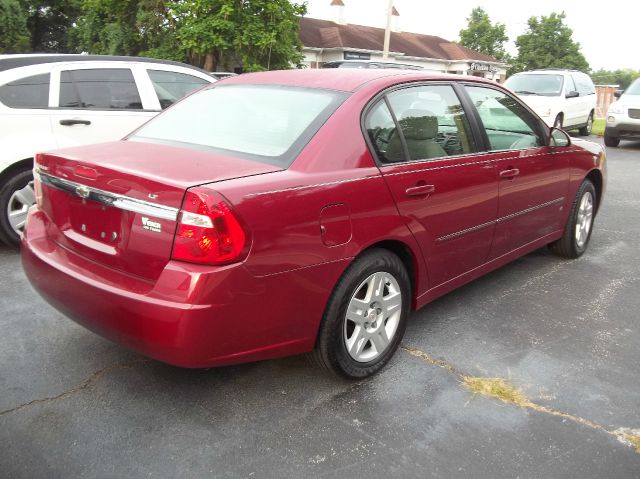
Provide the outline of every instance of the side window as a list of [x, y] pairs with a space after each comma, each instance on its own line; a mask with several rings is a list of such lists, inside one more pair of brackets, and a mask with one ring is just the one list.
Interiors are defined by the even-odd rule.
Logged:
[[62, 71], [60, 79], [60, 92], [59, 107], [64, 108], [135, 110], [142, 109], [142, 103], [131, 70], [127, 68], [120, 69], [85, 69]]
[[518, 150], [539, 147], [545, 145], [544, 138], [540, 124], [536, 118], [532, 115], [512, 97], [500, 91], [484, 87], [466, 86], [467, 91], [478, 112], [485, 129], [490, 145], [490, 151], [511, 150]]
[[378, 154], [384, 162], [396, 162], [405, 160], [405, 145], [410, 161], [425, 160], [475, 152], [475, 146], [467, 118], [460, 102], [452, 87], [448, 85], [434, 85], [405, 88], [388, 93], [387, 98], [400, 128], [400, 133], [383, 103], [369, 115], [367, 129], [376, 149], [383, 151], [383, 155]]
[[157, 95], [162, 109], [166, 108], [175, 102], [194, 91], [210, 83], [203, 79], [192, 75], [182, 73], [157, 70], [147, 70]]
[[48, 73], [28, 77], [13, 81], [0, 86], [0, 102], [11, 108], [22, 108], [29, 109], [48, 108], [49, 92], [50, 74]]
[[574, 76], [578, 92], [579, 92], [580, 96], [584, 96], [588, 95], [595, 94], [595, 87], [592, 81], [586, 74], [582, 73], [576, 73], [572, 76]]

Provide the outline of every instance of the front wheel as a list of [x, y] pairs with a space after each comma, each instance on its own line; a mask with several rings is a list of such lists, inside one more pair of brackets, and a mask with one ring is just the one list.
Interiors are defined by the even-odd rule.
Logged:
[[0, 189], [0, 240], [11, 246], [18, 246], [20, 241], [20, 236], [24, 229], [28, 210], [35, 202], [35, 195], [33, 185], [33, 178], [31, 169], [24, 169], [13, 175]]
[[314, 363], [339, 375], [349, 378], [365, 378], [379, 371], [394, 354], [404, 334], [410, 303], [410, 281], [405, 267], [400, 259], [388, 250], [375, 248], [366, 252], [354, 261], [339, 280], [328, 302], [318, 335], [315, 348], [309, 355]]
[[610, 136], [605, 133], [604, 138], [604, 142], [607, 147], [616, 147], [620, 144], [620, 139], [615, 137]]
[[586, 251], [591, 235], [597, 200], [595, 188], [593, 184], [590, 180], [584, 180], [579, 188], [573, 203], [564, 231], [563, 237], [557, 241], [549, 245], [551, 250], [559, 256], [572, 259], [580, 256]]
[[592, 111], [589, 116], [587, 122], [587, 124], [583, 127], [579, 129], [579, 134], [582, 136], [588, 136], [591, 134], [593, 125], [594, 117], [594, 112]]

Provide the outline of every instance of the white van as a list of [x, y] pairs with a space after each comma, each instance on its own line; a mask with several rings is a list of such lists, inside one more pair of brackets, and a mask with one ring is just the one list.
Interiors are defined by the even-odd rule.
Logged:
[[579, 129], [580, 135], [586, 136], [590, 135], [597, 103], [595, 87], [590, 77], [584, 73], [578, 71], [568, 70], [545, 69], [518, 73], [513, 75], [507, 79], [504, 85], [515, 93], [545, 121], [547, 125], [568, 130]]

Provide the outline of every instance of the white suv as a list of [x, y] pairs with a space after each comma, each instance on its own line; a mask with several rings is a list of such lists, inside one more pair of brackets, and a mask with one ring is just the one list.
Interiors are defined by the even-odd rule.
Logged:
[[605, 145], [609, 147], [617, 147], [621, 139], [638, 141], [640, 138], [640, 77], [633, 82], [621, 96], [617, 93], [618, 100], [609, 105], [606, 117], [606, 124], [604, 136]]
[[27, 210], [35, 200], [32, 184], [33, 155], [40, 151], [120, 139], [177, 100], [207, 84], [214, 83], [216, 79], [204, 71], [176, 62], [141, 58], [80, 55], [0, 55], [0, 187], [0, 240], [11, 245], [17, 245], [26, 217]]
[[597, 103], [595, 88], [590, 76], [578, 71], [549, 69], [524, 72], [513, 75], [506, 80], [505, 85], [513, 91], [549, 125], [567, 130], [578, 129], [581, 135], [586, 136], [590, 135]]

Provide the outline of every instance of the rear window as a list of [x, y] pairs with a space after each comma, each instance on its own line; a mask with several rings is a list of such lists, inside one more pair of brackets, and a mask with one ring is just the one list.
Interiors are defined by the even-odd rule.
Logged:
[[1, 86], [0, 87], [0, 102], [11, 108], [23, 108], [27, 109], [40, 108], [48, 108], [50, 74], [48, 73], [28, 77], [13, 81]]
[[522, 95], [560, 96], [563, 86], [563, 75], [547, 74], [517, 74], [506, 80], [505, 85], [517, 94]]
[[220, 85], [194, 94], [161, 114], [134, 133], [129, 139], [187, 145], [265, 162], [281, 166], [288, 166], [299, 152], [346, 97], [345, 93], [315, 89], [278, 86], [237, 85]]
[[83, 69], [62, 71], [60, 78], [60, 92], [59, 107], [64, 108], [101, 109], [133, 110], [142, 109], [142, 104], [131, 69], [117, 69]]

